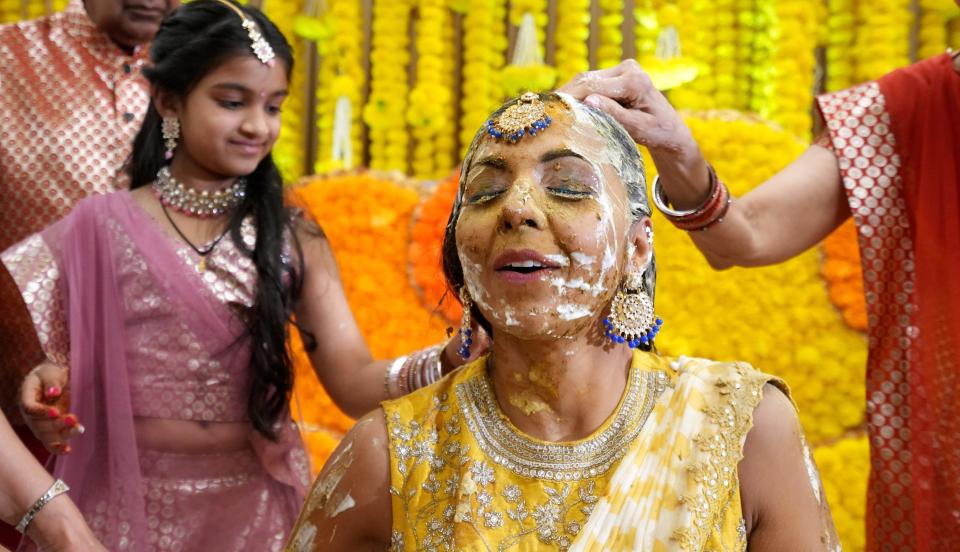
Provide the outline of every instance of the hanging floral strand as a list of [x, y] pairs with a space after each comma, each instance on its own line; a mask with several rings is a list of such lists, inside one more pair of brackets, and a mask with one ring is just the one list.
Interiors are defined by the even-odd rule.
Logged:
[[281, 117], [282, 131], [271, 152], [285, 182], [293, 182], [303, 175], [305, 164], [304, 156], [305, 130], [304, 120], [305, 116], [306, 77], [309, 69], [307, 44], [296, 32], [296, 20], [303, 8], [303, 2], [298, 0], [287, 2], [265, 2], [264, 7], [266, 15], [274, 22], [285, 36], [299, 38], [293, 43], [294, 59], [294, 68], [287, 97], [284, 101]]
[[369, 128], [370, 167], [375, 169], [398, 170], [406, 174], [409, 166], [407, 161], [409, 136], [406, 124], [407, 100], [409, 94], [408, 67], [410, 61], [408, 28], [412, 6], [409, 0], [373, 0], [372, 47], [370, 58], [370, 95], [363, 111], [363, 119]]
[[611, 67], [619, 63], [623, 56], [623, 38], [622, 27], [624, 20], [624, 2], [620, 0], [599, 0], [600, 16], [598, 27], [599, 31], [596, 59], [597, 59], [597, 67], [601, 69]]
[[436, 139], [441, 128], [449, 123], [447, 106], [453, 99], [445, 77], [446, 67], [445, 50], [450, 47], [443, 34], [443, 29], [450, 26], [444, 0], [417, 0], [416, 34], [415, 45], [417, 53], [416, 70], [416, 83], [410, 92], [408, 109], [406, 118], [414, 138], [412, 174], [421, 179], [433, 178], [437, 171], [435, 163], [437, 159]]
[[910, 8], [911, 0], [876, 0], [869, 2], [857, 2], [857, 33], [852, 51], [855, 58], [855, 69], [854, 82], [861, 82], [878, 78], [895, 69], [909, 64], [909, 38], [913, 18]]
[[588, 48], [590, 27], [590, 0], [557, 0], [557, 10], [556, 25], [554, 35], [554, 64], [557, 70], [559, 82], [566, 82], [578, 73], [589, 69], [589, 52]]
[[504, 0], [470, 0], [463, 17], [463, 58], [461, 96], [460, 155], [464, 154], [475, 133], [485, 121], [487, 116], [498, 104], [501, 97], [500, 72], [504, 64], [504, 55], [507, 45], [506, 36], [503, 32], [502, 16], [498, 26], [497, 13], [503, 14], [505, 9]]
[[854, 0], [828, 0], [827, 7], [827, 30], [825, 34], [826, 76], [825, 86], [827, 91], [834, 91], [847, 88], [854, 84], [854, 80], [856, 73], [854, 66], [855, 60], [851, 50], [856, 37], [856, 9]]

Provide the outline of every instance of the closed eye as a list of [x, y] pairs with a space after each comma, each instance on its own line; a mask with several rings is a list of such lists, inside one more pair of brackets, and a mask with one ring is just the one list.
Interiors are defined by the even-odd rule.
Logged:
[[489, 201], [501, 195], [504, 192], [501, 190], [491, 190], [489, 191], [479, 192], [468, 197], [467, 203], [472, 205], [481, 204]]
[[243, 105], [242, 101], [221, 100], [218, 102], [221, 107], [232, 110], [240, 109]]
[[567, 188], [553, 187], [549, 187], [548, 190], [553, 194], [562, 198], [571, 199], [580, 199], [590, 197], [593, 195], [591, 191], [575, 190]]

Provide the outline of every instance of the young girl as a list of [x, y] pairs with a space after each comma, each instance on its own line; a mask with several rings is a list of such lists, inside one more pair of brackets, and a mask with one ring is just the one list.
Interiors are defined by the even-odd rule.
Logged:
[[137, 137], [128, 171], [131, 189], [82, 201], [65, 220], [3, 253], [2, 259], [20, 288], [48, 358], [25, 379], [22, 404], [32, 430], [57, 456], [53, 473], [72, 487], [71, 494], [98, 537], [109, 550], [278, 550], [301, 505], [308, 475], [304, 451], [286, 408], [293, 381], [285, 330], [292, 313], [313, 347], [310, 358], [335, 401], [354, 416], [373, 408], [381, 399], [437, 378], [441, 355], [453, 359], [458, 343], [424, 350], [390, 363], [373, 361], [350, 312], [330, 249], [321, 232], [284, 206], [282, 183], [269, 153], [280, 129], [280, 110], [288, 89], [292, 58], [290, 47], [275, 26], [258, 11], [226, 0], [198, 0], [180, 7], [163, 24], [151, 48], [152, 65], [143, 72], [152, 84], [153, 102]]

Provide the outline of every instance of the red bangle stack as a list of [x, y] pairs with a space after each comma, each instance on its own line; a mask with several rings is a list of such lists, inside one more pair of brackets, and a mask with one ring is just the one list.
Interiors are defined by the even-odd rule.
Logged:
[[687, 231], [702, 231], [722, 221], [727, 212], [732, 199], [728, 190], [724, 184], [720, 182], [713, 167], [708, 165], [708, 170], [710, 181], [710, 191], [707, 199], [702, 205], [695, 209], [687, 211], [676, 211], [668, 207], [669, 201], [664, 194], [659, 184], [659, 175], [654, 179], [653, 188], [653, 195], [654, 203], [667, 219], [678, 228]]

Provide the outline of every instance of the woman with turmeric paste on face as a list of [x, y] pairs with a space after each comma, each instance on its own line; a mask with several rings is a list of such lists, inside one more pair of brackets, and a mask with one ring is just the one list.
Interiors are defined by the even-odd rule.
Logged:
[[476, 136], [462, 166], [460, 186], [444, 241], [444, 267], [450, 287], [459, 294], [467, 312], [461, 332], [468, 337], [470, 319], [477, 320], [494, 338], [490, 353], [435, 384], [383, 405], [360, 421], [343, 441], [315, 482], [287, 550], [668, 550], [834, 550], [839, 548], [821, 486], [784, 383], [743, 363], [660, 357], [652, 345], [662, 323], [653, 313], [655, 265], [642, 162], [629, 135], [607, 115], [563, 96], [527, 94], [500, 107]]

